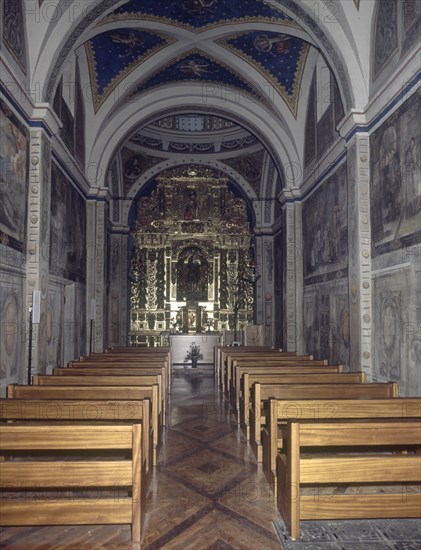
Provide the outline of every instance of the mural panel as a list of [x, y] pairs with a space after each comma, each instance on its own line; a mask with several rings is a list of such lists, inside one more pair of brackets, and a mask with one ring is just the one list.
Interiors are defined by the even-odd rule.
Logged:
[[420, 138], [419, 127], [420, 113], [419, 92], [412, 95], [371, 137], [371, 171], [372, 175], [371, 210], [373, 250], [374, 255], [388, 251], [391, 245], [396, 248], [406, 244], [411, 244], [414, 237], [418, 242], [421, 229], [421, 188], [420, 163]]
[[27, 195], [27, 181], [29, 140], [27, 131], [7, 107], [4, 102], [0, 101], [0, 237], [3, 243], [22, 249], [22, 245], [25, 239]]
[[327, 273], [346, 268], [348, 256], [348, 210], [346, 162], [338, 168], [337, 172], [320, 186], [305, 202], [303, 206], [303, 231], [304, 251], [304, 276], [308, 277]]
[[314, 158], [316, 153], [316, 84], [315, 77], [313, 77], [309, 95], [309, 100], [306, 124], [305, 141], [305, 146], [304, 161], [306, 168]]
[[260, 194], [260, 182], [262, 171], [265, 151], [259, 151], [251, 154], [225, 160], [225, 163], [233, 168], [245, 178], [250, 184], [258, 197]]
[[388, 380], [401, 381], [401, 377], [405, 374], [405, 369], [401, 369], [402, 352], [403, 352], [402, 340], [404, 321], [404, 310], [406, 303], [406, 291], [396, 285], [396, 279], [392, 274], [388, 274], [382, 277], [375, 277], [374, 282], [375, 317], [374, 320], [375, 331], [374, 354], [375, 352], [374, 371], [375, 375], [378, 380]]
[[52, 170], [51, 211], [50, 234], [50, 273], [68, 279], [79, 282], [84, 282], [86, 275], [86, 212], [85, 201], [74, 188], [70, 182], [53, 162]]
[[23, 356], [24, 352], [23, 339], [25, 335], [22, 331], [24, 327], [22, 313], [22, 279], [13, 277], [11, 281], [8, 276], [8, 281], [1, 281], [0, 292], [0, 322], [1, 336], [0, 359], [0, 380], [4, 381], [23, 374], [17, 371], [17, 367], [23, 368]]
[[418, 0], [405, 0], [401, 5], [403, 24], [404, 29], [402, 49], [405, 52], [413, 46], [419, 43], [421, 29], [421, 2]]
[[399, 381], [400, 395], [418, 395], [421, 389], [420, 367], [421, 363], [421, 343], [420, 332], [421, 322], [420, 259], [420, 249], [412, 251], [415, 257], [411, 258], [404, 253], [390, 254], [388, 258], [403, 261], [408, 265], [398, 269], [392, 265], [389, 272], [385, 267], [373, 277], [373, 370], [374, 380], [384, 381], [389, 380]]
[[63, 308], [63, 287], [55, 284], [50, 284], [48, 292], [48, 301], [47, 310], [45, 331], [47, 363], [47, 372], [57, 366], [63, 366], [64, 343], [63, 338], [64, 315]]
[[3, 3], [3, 41], [7, 48], [22, 70], [26, 74], [27, 69], [26, 64], [26, 33], [23, 6], [23, 0], [5, 0]]
[[304, 294], [304, 329], [303, 334], [306, 352], [312, 354], [319, 359], [328, 359], [329, 364], [340, 364], [348, 366], [350, 362], [350, 322], [348, 288], [348, 278], [346, 277], [340, 280], [306, 287]]
[[334, 134], [333, 107], [331, 103], [317, 125], [317, 153], [319, 157], [328, 149], [329, 145], [333, 142], [334, 138]]
[[398, 45], [397, 18], [397, 11], [396, 0], [382, 0], [378, 5], [377, 17], [374, 36], [374, 52], [373, 69], [374, 79], [377, 77], [380, 71], [391, 57], [396, 50]]

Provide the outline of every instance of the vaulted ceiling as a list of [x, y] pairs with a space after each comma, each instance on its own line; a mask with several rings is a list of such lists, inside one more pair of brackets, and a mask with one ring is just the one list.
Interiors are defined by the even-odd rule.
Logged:
[[[176, 164], [206, 163], [225, 171], [229, 169], [246, 195], [259, 197], [263, 192], [276, 193], [283, 186], [300, 186], [294, 177], [284, 178], [289, 166], [303, 166], [305, 127], [310, 87], [317, 64], [326, 68], [336, 86], [345, 110], [366, 105], [369, 97], [369, 69], [368, 44], [374, 9], [372, 0], [360, 4], [358, 0], [344, 2], [279, 0], [100, 0], [93, 2], [39, 0], [39, 8], [26, 14], [28, 34], [27, 86], [39, 86], [42, 101], [53, 101], [60, 81], [66, 106], [74, 116], [77, 104], [66, 86], [77, 78], [83, 92], [85, 173], [89, 166], [91, 187], [114, 187], [113, 194], [132, 200], [141, 187], [160, 171]], [[135, 154], [144, 170], [138, 179], [127, 177], [127, 158], [132, 162]], [[273, 184], [262, 191], [259, 187], [270, 171], [274, 171]], [[200, 132], [188, 129], [187, 119], [200, 125]], [[259, 171], [259, 183], [251, 181]]]

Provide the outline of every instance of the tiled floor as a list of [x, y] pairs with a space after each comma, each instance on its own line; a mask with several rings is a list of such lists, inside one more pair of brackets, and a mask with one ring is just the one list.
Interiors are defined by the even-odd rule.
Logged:
[[175, 550], [199, 549], [218, 550], [243, 549], [280, 550], [281, 546], [271, 522], [279, 518], [272, 494], [243, 436], [239, 433], [230, 413], [215, 386], [214, 378], [190, 372], [186, 374], [175, 371], [170, 407], [170, 424], [165, 442], [160, 455], [152, 493], [148, 499], [144, 543], [145, 550], [152, 550], [160, 548]]

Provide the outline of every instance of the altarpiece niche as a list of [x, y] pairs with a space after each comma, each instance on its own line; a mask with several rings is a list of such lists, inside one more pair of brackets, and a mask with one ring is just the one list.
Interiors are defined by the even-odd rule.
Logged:
[[252, 266], [250, 247], [251, 232], [245, 200], [231, 191], [227, 178], [210, 169], [197, 166], [175, 168], [161, 174], [152, 192], [139, 198], [137, 202], [137, 217], [136, 226], [133, 230], [134, 245], [129, 274], [131, 285], [130, 340], [132, 345], [160, 345], [162, 332], [197, 333], [208, 331], [235, 330], [253, 322], [253, 286], [246, 276]]

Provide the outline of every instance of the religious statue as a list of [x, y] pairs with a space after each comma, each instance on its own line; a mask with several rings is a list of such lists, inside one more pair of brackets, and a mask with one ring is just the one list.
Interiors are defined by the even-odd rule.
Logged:
[[188, 196], [185, 206], [184, 211], [184, 220], [192, 220], [197, 219], [198, 215], [198, 200], [197, 195], [195, 190], [191, 189]]

